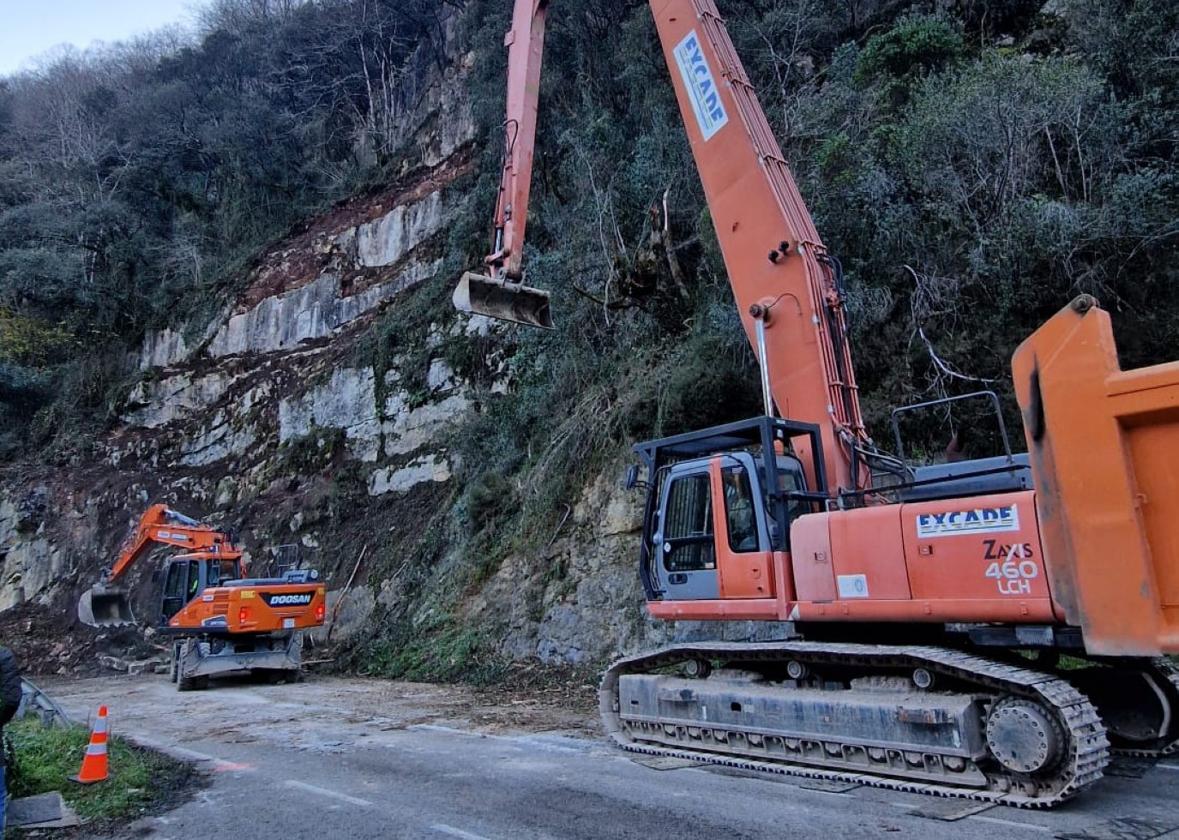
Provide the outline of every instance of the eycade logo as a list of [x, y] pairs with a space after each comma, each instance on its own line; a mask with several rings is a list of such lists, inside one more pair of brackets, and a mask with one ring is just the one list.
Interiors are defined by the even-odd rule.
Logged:
[[674, 49], [674, 56], [680, 71], [696, 118], [704, 140], [708, 141], [727, 123], [728, 119], [719, 91], [696, 32], [692, 30]]
[[951, 511], [940, 513], [918, 514], [917, 519], [917, 538], [928, 538], [959, 535], [1018, 531], [1020, 527], [1017, 507], [1013, 505], [998, 507]]

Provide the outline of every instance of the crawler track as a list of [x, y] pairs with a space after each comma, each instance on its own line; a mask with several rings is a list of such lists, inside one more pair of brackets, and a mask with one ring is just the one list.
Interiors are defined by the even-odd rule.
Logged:
[[[1029, 808], [1052, 808], [1101, 778], [1111, 755], [1105, 729], [1093, 704], [1065, 680], [1051, 675], [946, 648], [918, 646], [881, 646], [800, 642], [752, 643], [748, 644], [702, 643], [676, 646], [619, 660], [605, 673], [600, 690], [600, 710], [607, 733], [625, 750], [651, 755], [666, 756], [760, 772], [844, 782]], [[904, 762], [886, 762], [860, 770], [824, 767], [815, 763], [816, 750], [805, 755], [794, 746], [795, 739], [757, 733], [726, 732], [719, 740], [686, 731], [677, 735], [686, 742], [683, 748], [645, 741], [642, 727], [624, 719], [619, 710], [619, 680], [623, 675], [647, 673], [691, 659], [721, 660], [729, 666], [768, 664], [797, 658], [813, 664], [859, 668], [864, 675], [900, 668], [921, 668], [975, 688], [982, 693], [1020, 696], [1038, 701], [1053, 712], [1067, 742], [1062, 757], [1050, 773], [1032, 778], [1005, 771], [996, 763], [971, 763], [956, 784], [954, 771], [936, 755], [927, 755], [924, 766], [909, 772]], [[868, 747], [847, 740], [809, 744], [839, 759], [854, 755], [866, 762]], [[744, 754], [724, 751], [730, 743], [738, 744]], [[940, 779], [930, 781], [930, 765], [943, 775]], [[765, 744], [765, 758], [748, 754]]]

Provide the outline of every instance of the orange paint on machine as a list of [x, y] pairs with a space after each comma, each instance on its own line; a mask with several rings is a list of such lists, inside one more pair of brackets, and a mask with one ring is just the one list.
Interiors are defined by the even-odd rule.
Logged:
[[131, 593], [121, 585], [129, 570], [155, 547], [170, 546], [186, 550], [168, 557], [164, 568], [151, 576], [157, 595], [150, 622], [160, 634], [172, 639], [172, 677], [182, 691], [206, 686], [211, 676], [240, 672], [264, 672], [293, 675], [301, 668], [302, 632], [325, 624], [326, 590], [316, 570], [297, 568], [297, 563], [270, 577], [249, 578], [237, 541], [229, 534], [177, 512], [160, 503], [149, 507], [124, 543], [114, 564], [95, 586], [83, 593], [78, 603], [79, 620], [93, 626], [117, 626], [137, 623], [130, 607]]
[[[759, 362], [763, 411], [758, 417], [639, 443], [626, 485], [645, 492], [638, 570], [651, 618], [716, 623], [713, 638], [622, 658], [605, 671], [599, 694], [603, 725], [621, 748], [760, 770], [832, 777], [1026, 807], [1057, 806], [1098, 780], [1113, 747], [1156, 756], [1179, 748], [1179, 672], [1158, 655], [1179, 653], [1179, 362], [1123, 372], [1107, 314], [1087, 295], [1062, 308], [1016, 350], [1011, 367], [1028, 451], [1013, 448], [996, 393], [961, 393], [894, 410], [892, 452], [870, 438], [862, 416], [845, 310], [847, 291], [840, 260], [821, 239], [713, 0], [651, 0], [650, 8], [744, 332]], [[509, 36], [503, 168], [491, 250], [479, 273], [464, 274], [453, 299], [460, 310], [551, 329], [550, 293], [524, 285], [523, 242], [535, 143], [545, 23], [554, 0], [516, 0]], [[905, 456], [900, 418], [921, 410], [952, 419], [964, 400], [989, 402], [1001, 452], [921, 462]]]

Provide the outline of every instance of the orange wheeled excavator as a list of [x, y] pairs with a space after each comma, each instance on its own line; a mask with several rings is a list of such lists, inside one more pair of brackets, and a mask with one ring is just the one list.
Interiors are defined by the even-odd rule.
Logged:
[[302, 630], [323, 625], [326, 605], [324, 585], [315, 570], [292, 569], [275, 578], [247, 579], [242, 557], [231, 536], [159, 504], [150, 506], [123, 545], [115, 565], [104, 573], [102, 581], [80, 596], [77, 615], [84, 624], [101, 627], [135, 624], [128, 591], [118, 585], [129, 569], [155, 545], [182, 547], [186, 552], [169, 557], [164, 571], [156, 630], [173, 638], [172, 677], [181, 691], [206, 687], [209, 676], [238, 672], [263, 671], [278, 675], [296, 676], [300, 668]]
[[[821, 241], [712, 0], [651, 0], [650, 4], [743, 325], [760, 363], [765, 416], [637, 445], [640, 464], [627, 478], [647, 491], [639, 570], [651, 616], [663, 619], [776, 621], [783, 642], [682, 644], [616, 661], [603, 675], [599, 705], [606, 730], [625, 750], [1028, 807], [1054, 807], [1098, 780], [1114, 749], [1154, 757], [1179, 748], [1179, 677], [1163, 655], [1179, 651], [1179, 363], [1121, 371], [1108, 315], [1089, 296], [1078, 297], [1033, 334], [1014, 353], [1013, 374], [1029, 451], [998, 457], [920, 467], [879, 451], [865, 431], [851, 359], [839, 262]], [[551, 326], [548, 294], [525, 286], [521, 263], [547, 1], [516, 0], [509, 50], [505, 161], [487, 274], [465, 274], [454, 296], [459, 309], [538, 326]], [[945, 406], [939, 402], [897, 410], [894, 432], [904, 411]]]

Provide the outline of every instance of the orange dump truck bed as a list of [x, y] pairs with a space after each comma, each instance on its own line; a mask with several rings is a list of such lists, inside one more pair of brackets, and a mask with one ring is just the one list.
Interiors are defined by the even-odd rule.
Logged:
[[1093, 654], [1139, 656], [1179, 653], [1179, 361], [1128, 371], [1121, 370], [1109, 317], [1090, 296], [1081, 296], [1042, 326], [1018, 348], [1012, 365], [1027, 437], [1046, 563], [1054, 600], [1064, 614], [1058, 618], [1083, 629], [1086, 648]]

